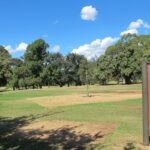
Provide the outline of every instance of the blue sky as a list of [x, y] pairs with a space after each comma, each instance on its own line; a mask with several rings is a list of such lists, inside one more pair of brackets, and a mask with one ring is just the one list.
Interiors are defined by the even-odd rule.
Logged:
[[39, 38], [43, 38], [50, 46], [50, 51], [59, 51], [64, 55], [71, 51], [81, 54], [83, 54], [89, 58], [103, 54], [106, 48], [117, 40], [120, 36], [121, 32], [125, 31], [140, 34], [150, 34], [150, 20], [149, 13], [150, 0], [1, 0], [0, 3], [1, 8], [0, 11], [0, 17], [1, 21], [0, 30], [0, 45], [3, 45], [11, 52], [13, 57], [19, 57], [23, 55], [26, 46], [30, 43]]

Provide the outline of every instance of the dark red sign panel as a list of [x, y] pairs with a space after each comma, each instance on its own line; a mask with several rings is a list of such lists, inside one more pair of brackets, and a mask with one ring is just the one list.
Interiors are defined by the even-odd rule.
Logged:
[[148, 123], [149, 135], [150, 137], [150, 64], [147, 64], [147, 76], [148, 88], [147, 86], [148, 90], [148, 122], [149, 124]]

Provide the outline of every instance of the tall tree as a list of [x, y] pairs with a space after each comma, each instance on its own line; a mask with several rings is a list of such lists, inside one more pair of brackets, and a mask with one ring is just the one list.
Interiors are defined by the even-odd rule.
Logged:
[[70, 81], [74, 82], [76, 86], [77, 85], [81, 85], [82, 83], [80, 79], [79, 70], [80, 66], [80, 62], [81, 64], [82, 60], [85, 60], [85, 57], [84, 56], [72, 53], [68, 54], [66, 57], [66, 61], [67, 61], [69, 65], [67, 65], [71, 67], [69, 68], [68, 68], [71, 75], [70, 77]]
[[9, 62], [10, 64], [10, 59], [11, 57], [8, 51], [2, 46], [0, 46], [0, 86], [5, 86], [8, 82], [10, 78], [11, 74], [11, 68]]
[[45, 80], [46, 84], [49, 85], [59, 85], [61, 87], [66, 83], [65, 78], [65, 64], [64, 57], [59, 53], [52, 53], [48, 54], [48, 58], [47, 56], [45, 67], [42, 74], [43, 80]]
[[28, 46], [26, 51], [24, 55], [25, 63], [25, 64], [27, 67], [31, 72], [30, 78], [32, 81], [33, 88], [38, 84], [41, 88], [42, 83], [41, 83], [42, 81], [41, 76], [40, 76], [43, 70], [45, 62], [46, 56], [47, 58], [47, 54], [46, 50], [49, 46], [43, 39], [39, 39], [35, 41], [29, 45]]
[[46, 49], [50, 46], [42, 39], [38, 39], [36, 40], [32, 43], [28, 45], [27, 49], [24, 56], [26, 62], [27, 61], [33, 61], [37, 62], [40, 61], [44, 62], [45, 59], [47, 54]]
[[111, 77], [112, 69], [110, 63], [111, 65], [110, 61], [111, 63], [110, 57], [106, 55], [102, 55], [102, 57], [101, 55], [97, 61], [97, 68], [96, 77], [100, 84], [104, 85], [107, 84], [107, 83]]
[[110, 47], [106, 50], [105, 55], [110, 56], [111, 60], [112, 60], [110, 65], [112, 65], [113, 66], [112, 71], [112, 77], [116, 78], [118, 81], [120, 77], [124, 79], [126, 84], [131, 84], [131, 82], [135, 81], [137, 77], [140, 78], [141, 76], [141, 65], [143, 58], [143, 56], [145, 53], [147, 43], [145, 39], [143, 43], [143, 37], [139, 36], [133, 34], [128, 34], [124, 36], [116, 43], [116, 44]]

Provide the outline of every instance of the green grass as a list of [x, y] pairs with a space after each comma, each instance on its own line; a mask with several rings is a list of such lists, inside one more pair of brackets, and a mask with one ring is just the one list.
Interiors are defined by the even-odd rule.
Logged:
[[137, 118], [140, 116], [141, 112], [141, 99], [133, 99], [135, 100], [130, 100], [119, 102], [108, 102], [88, 104], [82, 104], [70, 106], [65, 106], [57, 108], [56, 107], [56, 112], [59, 108], [59, 110], [63, 112], [64, 113], [53, 115], [55, 116], [51, 116], [52, 119], [66, 120], [73, 121], [78, 121], [82, 122], [86, 121], [91, 122], [110, 122], [119, 123], [130, 120], [134, 119], [136, 116]]
[[[103, 123], [116, 124], [117, 126], [116, 130], [113, 133], [106, 137], [105, 141], [102, 143], [105, 145], [109, 145], [108, 148], [104, 148], [109, 150], [110, 149], [114, 146], [114, 149], [118, 149], [117, 148], [119, 144], [122, 146], [122, 144], [125, 145], [127, 141], [135, 143], [140, 143], [142, 139], [142, 116], [141, 111], [142, 113], [141, 107], [141, 103], [142, 103], [141, 99], [132, 99], [134, 100], [130, 100], [119, 102], [113, 102], [89, 104], [83, 104], [71, 106], [60, 107], [52, 111], [56, 112], [59, 110], [62, 113], [58, 113], [54, 115], [44, 118], [42, 119], [55, 120], [62, 120], [73, 121], [82, 122]], [[98, 145], [99, 148], [102, 145]], [[114, 145], [117, 145], [116, 148]]]
[[[18, 90], [14, 91], [10, 90], [11, 91], [0, 92], [0, 101], [10, 101], [19, 100], [23, 100], [27, 98], [41, 97], [44, 96], [52, 96], [63, 95], [75, 93], [86, 93], [86, 87], [84, 86], [75, 86], [73, 87], [64, 87], [62, 88], [58, 87], [53, 87], [40, 89], [36, 90], [38, 89], [31, 90], [33, 89], [27, 90]], [[89, 89], [91, 93], [108, 92], [126, 91], [137, 90], [141, 90], [141, 84], [136, 84], [132, 85], [113, 85], [101, 86], [97, 85], [93, 86], [90, 86], [90, 89]]]
[[48, 109], [39, 105], [35, 103], [31, 103], [17, 102], [11, 103], [13, 102], [0, 102], [0, 116], [3, 117], [13, 117], [11, 118], [25, 116], [34, 115], [38, 114], [43, 113], [48, 110]]
[[13, 91], [1, 92], [0, 95], [0, 101], [8, 101], [21, 100], [25, 100], [27, 98], [41, 97], [44, 96], [54, 96], [68, 94], [72, 93], [72, 90], [70, 90], [68, 91], [62, 88], [57, 88], [59, 89], [53, 88], [49, 88], [51, 89], [46, 88], [48, 89], [43, 89], [39, 90], [35, 89], [33, 90], [29, 89], [31, 90], [25, 90]]
[[[97, 145], [97, 149], [104, 145], [105, 147], [104, 149], [110, 150], [112, 149], [116, 150], [125, 145], [129, 142], [136, 144], [141, 143], [142, 139], [142, 109], [141, 111], [142, 103], [142, 99], [133, 99], [124, 101], [116, 102], [107, 102], [88, 104], [83, 104], [68, 106], [58, 107], [51, 109], [46, 108], [39, 105], [35, 103], [30, 103], [25, 99], [29, 98], [47, 96], [53, 96], [70, 94], [75, 93], [83, 93], [86, 91], [84, 86], [80, 87], [69, 87], [71, 88], [65, 87], [61, 88], [57, 87], [45, 88], [41, 90], [28, 90], [12, 91], [0, 92], [0, 118], [7, 117], [14, 118], [33, 115], [35, 116], [42, 115], [38, 119], [39, 121], [48, 120], [58, 120], [73, 121], [82, 122], [103, 123], [116, 124], [117, 128], [110, 134], [108, 135], [100, 145]], [[135, 85], [121, 85], [99, 86], [90, 86], [90, 93], [102, 92], [106, 92], [129, 91], [136, 90], [141, 91], [141, 84]], [[1, 150], [3, 145], [0, 144], [0, 148]]]

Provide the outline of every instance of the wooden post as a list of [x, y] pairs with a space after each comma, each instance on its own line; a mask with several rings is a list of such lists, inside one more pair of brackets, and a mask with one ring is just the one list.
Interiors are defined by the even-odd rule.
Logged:
[[149, 116], [150, 118], [149, 113], [149, 104], [148, 99], [149, 101], [148, 95], [149, 97], [148, 90], [148, 66], [147, 68], [148, 64], [149, 63], [144, 62], [142, 68], [142, 79], [143, 83], [142, 81], [143, 85], [142, 87], [143, 97], [143, 144], [145, 145], [149, 145]]
[[88, 73], [86, 68], [86, 87], [87, 97], [89, 97], [89, 84], [88, 81], [89, 83], [88, 78]]

